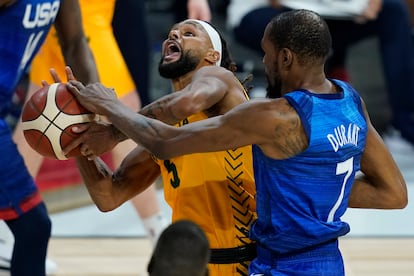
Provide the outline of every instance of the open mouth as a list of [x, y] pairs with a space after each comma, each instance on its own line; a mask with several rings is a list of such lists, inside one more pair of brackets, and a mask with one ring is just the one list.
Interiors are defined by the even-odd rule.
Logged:
[[166, 62], [170, 62], [175, 61], [179, 59], [181, 55], [181, 48], [179, 44], [177, 42], [170, 40], [171, 41], [167, 41], [164, 46], [163, 60]]

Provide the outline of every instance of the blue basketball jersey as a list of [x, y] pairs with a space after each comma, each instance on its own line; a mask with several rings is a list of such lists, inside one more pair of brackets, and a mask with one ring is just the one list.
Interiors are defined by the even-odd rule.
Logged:
[[55, 19], [59, 9], [60, 4], [60, 0], [20, 0], [9, 7], [0, 9], [0, 117], [5, 115], [6, 109], [9, 104], [13, 93], [18, 83], [30, 64], [34, 56], [38, 51]]
[[12, 97], [18, 83], [27, 70], [34, 56], [43, 42], [47, 33], [54, 21], [58, 12], [60, 4], [60, 0], [18, 0], [9, 7], [0, 9], [0, 146], [0, 154], [2, 157], [0, 160], [0, 173], [2, 177], [0, 188], [0, 219], [14, 219], [26, 212], [41, 202], [41, 198], [39, 194], [32, 178], [25, 166], [24, 161], [12, 139], [12, 132], [4, 118], [7, 113], [12, 101]]
[[257, 241], [259, 245], [278, 254], [287, 254], [333, 240], [349, 232], [349, 224], [340, 220], [347, 208], [348, 200], [356, 172], [360, 169], [360, 160], [365, 146], [367, 131], [367, 126], [362, 109], [360, 97], [352, 87], [341, 81], [333, 80], [343, 90], [339, 94], [314, 94], [304, 90], [294, 91], [284, 96], [298, 113], [308, 137], [309, 144], [307, 149], [299, 155], [283, 160], [277, 160], [266, 157], [258, 146], [253, 145], [253, 158], [254, 170], [257, 193], [257, 207], [258, 219], [251, 229], [251, 238]]

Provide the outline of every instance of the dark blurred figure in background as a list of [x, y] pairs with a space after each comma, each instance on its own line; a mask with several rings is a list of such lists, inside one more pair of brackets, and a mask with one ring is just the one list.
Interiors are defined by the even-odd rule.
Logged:
[[[331, 31], [333, 42], [332, 55], [328, 61], [326, 70], [329, 77], [345, 80], [349, 80], [349, 76], [345, 66], [348, 50], [362, 40], [371, 37], [377, 37], [379, 41], [379, 52], [383, 66], [386, 90], [391, 111], [391, 118], [384, 135], [384, 140], [393, 152], [414, 153], [414, 48], [412, 36], [412, 25], [407, 3], [402, 0], [367, 0], [366, 6], [358, 16], [346, 18], [327, 18], [327, 22]], [[281, 3], [288, 4], [288, 0], [232, 0], [228, 8], [228, 26], [231, 30], [237, 42], [250, 48], [262, 54], [260, 43], [265, 26], [275, 15], [290, 10]]]

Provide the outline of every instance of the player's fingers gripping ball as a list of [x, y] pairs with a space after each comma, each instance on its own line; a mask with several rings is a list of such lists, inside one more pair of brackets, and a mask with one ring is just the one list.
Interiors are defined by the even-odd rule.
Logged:
[[81, 155], [80, 148], [78, 147], [69, 152], [65, 157], [61, 150], [80, 135], [70, 131], [73, 126], [94, 121], [97, 116], [84, 108], [67, 88], [65, 84], [61, 83], [55, 83], [48, 86], [43, 87], [34, 93], [24, 106], [22, 112], [22, 125], [25, 139], [32, 148], [41, 155], [54, 159], [63, 160]]

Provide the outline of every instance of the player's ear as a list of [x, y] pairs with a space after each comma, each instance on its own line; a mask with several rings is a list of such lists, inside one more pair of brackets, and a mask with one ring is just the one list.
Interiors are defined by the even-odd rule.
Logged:
[[281, 62], [280, 65], [281, 63], [284, 67], [288, 67], [292, 64], [293, 60], [293, 53], [290, 49], [286, 48], [284, 48], [279, 51], [279, 58]]
[[217, 51], [213, 49], [211, 49], [207, 54], [207, 56], [205, 58], [209, 63], [214, 64], [220, 59], [220, 53]]

